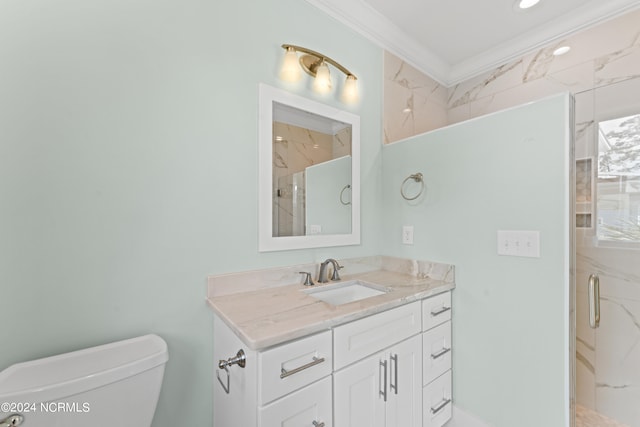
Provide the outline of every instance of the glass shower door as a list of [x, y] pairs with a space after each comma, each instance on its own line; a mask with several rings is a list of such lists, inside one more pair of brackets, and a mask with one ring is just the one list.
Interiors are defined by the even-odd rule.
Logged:
[[576, 356], [576, 427], [640, 427], [640, 77], [576, 94]]

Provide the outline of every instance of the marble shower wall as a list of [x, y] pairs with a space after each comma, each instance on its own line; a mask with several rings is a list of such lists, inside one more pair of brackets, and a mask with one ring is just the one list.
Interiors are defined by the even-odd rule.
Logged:
[[[448, 88], [441, 86], [432, 79], [389, 53], [385, 53], [384, 125], [385, 143], [394, 142], [417, 134], [535, 100], [564, 91], [576, 93], [640, 76], [640, 9], [581, 32], [540, 49], [519, 59], [498, 67], [491, 71]], [[561, 45], [569, 45], [573, 48], [566, 55], [555, 57], [551, 52]], [[412, 111], [405, 111], [407, 107]]]

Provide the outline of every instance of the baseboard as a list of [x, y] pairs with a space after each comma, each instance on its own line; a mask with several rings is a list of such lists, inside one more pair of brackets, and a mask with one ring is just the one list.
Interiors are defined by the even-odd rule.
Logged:
[[492, 427], [480, 420], [476, 417], [470, 414], [465, 412], [459, 408], [454, 405], [452, 409], [452, 417], [450, 421], [445, 424], [445, 427]]

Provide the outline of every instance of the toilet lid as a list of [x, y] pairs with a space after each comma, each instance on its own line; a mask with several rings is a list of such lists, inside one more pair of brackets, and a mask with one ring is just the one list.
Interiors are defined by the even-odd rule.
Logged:
[[167, 343], [157, 335], [150, 334], [143, 336], [49, 357], [15, 364], [0, 372], [0, 401], [16, 401], [27, 400], [31, 402], [44, 402], [69, 396], [114, 382], [137, 374], [163, 364], [168, 360]]

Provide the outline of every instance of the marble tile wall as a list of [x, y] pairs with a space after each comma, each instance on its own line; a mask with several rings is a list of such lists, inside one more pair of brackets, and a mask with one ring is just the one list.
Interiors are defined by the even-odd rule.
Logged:
[[448, 92], [446, 88], [405, 62], [390, 53], [385, 52], [384, 59], [384, 144], [394, 142], [447, 125], [447, 100]]
[[[384, 126], [384, 143], [394, 142], [417, 134], [535, 100], [557, 93], [567, 91], [575, 93], [640, 76], [640, 10], [636, 10], [544, 47], [519, 59], [498, 67], [491, 71], [448, 88], [443, 87], [430, 78], [390, 53], [385, 53]], [[565, 55], [557, 57], [551, 55], [555, 48], [566, 44], [573, 48]]]

